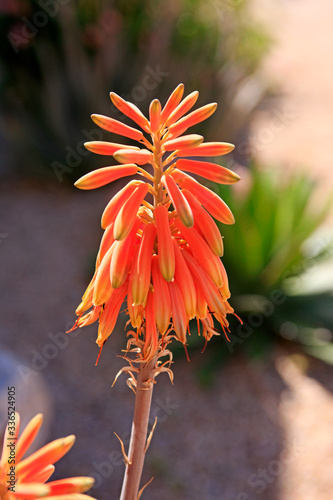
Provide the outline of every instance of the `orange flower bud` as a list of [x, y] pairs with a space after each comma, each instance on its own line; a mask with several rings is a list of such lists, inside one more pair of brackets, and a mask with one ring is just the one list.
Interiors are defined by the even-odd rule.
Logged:
[[192, 319], [195, 315], [196, 305], [196, 291], [192, 276], [185, 261], [181, 251], [175, 239], [173, 238], [174, 247], [175, 253], [175, 274], [174, 279], [178, 286], [182, 296], [186, 312], [188, 319]]
[[107, 227], [105, 230], [101, 241], [99, 250], [96, 261], [96, 268], [99, 266], [102, 260], [106, 253], [112, 245], [114, 241], [113, 230], [113, 222], [111, 222]]
[[[225, 224], [234, 224], [235, 220], [233, 215], [231, 211], [225, 202], [215, 193], [209, 189], [204, 186], [200, 184], [189, 176], [185, 176], [184, 173], [182, 177], [181, 184], [182, 188], [189, 190], [214, 218]], [[179, 175], [177, 172], [174, 177], [174, 172], [171, 174], [174, 178], [179, 179]]]
[[143, 165], [150, 162], [152, 160], [153, 156], [151, 152], [145, 149], [143, 149], [136, 151], [132, 150], [128, 149], [120, 149], [113, 155], [115, 159], [121, 163], [126, 163], [131, 162], [136, 163], [139, 165]]
[[120, 111], [130, 118], [136, 123], [144, 130], [149, 133], [149, 123], [146, 117], [142, 113], [135, 105], [131, 103], [126, 101], [119, 96], [113, 92], [111, 92], [110, 97], [113, 103], [117, 108]]
[[17, 444], [15, 452], [16, 452], [15, 459], [16, 463], [19, 463], [21, 459], [24, 455], [36, 437], [43, 422], [43, 414], [37, 414], [28, 424], [23, 431]]
[[221, 257], [223, 254], [223, 240], [220, 232], [217, 226], [212, 218], [193, 195], [191, 192], [184, 189], [182, 192], [184, 196], [188, 201], [192, 211], [196, 226], [212, 250], [217, 256]]
[[180, 83], [172, 93], [166, 103], [161, 113], [161, 122], [164, 123], [169, 116], [174, 110], [177, 107], [181, 100], [184, 92], [184, 85]]
[[157, 348], [158, 339], [158, 335], [156, 327], [154, 305], [153, 292], [149, 292], [148, 294], [146, 307], [145, 310], [146, 325], [145, 334], [145, 343], [143, 349], [144, 358], [149, 359], [155, 355]]
[[212, 115], [215, 111], [217, 107], [217, 103], [211, 103], [199, 108], [185, 116], [169, 127], [169, 131], [173, 137], [178, 136], [182, 134], [190, 127], [205, 120]]
[[115, 220], [114, 227], [114, 236], [115, 240], [121, 240], [125, 238], [128, 234], [133, 226], [137, 215], [137, 212], [143, 200], [148, 192], [148, 184], [144, 183], [140, 183], [136, 188], [122, 207], [119, 212]]
[[186, 159], [179, 159], [177, 162], [177, 169], [184, 170], [196, 174], [217, 183], [226, 184], [232, 184], [237, 182], [241, 179], [237, 174], [230, 170], [222, 166], [216, 164], [203, 161], [190, 160]]
[[112, 166], [100, 168], [89, 173], [80, 178], [74, 185], [80, 189], [87, 190], [93, 189], [101, 187], [118, 179], [124, 177], [134, 175], [139, 171], [137, 165], [131, 164], [126, 165], [122, 165]]
[[100, 314], [101, 306], [94, 306], [92, 310], [79, 318], [78, 319], [76, 323], [70, 331], [74, 330], [78, 327], [80, 328], [89, 325], [93, 323], [98, 319]]
[[82, 297], [82, 301], [75, 311], [76, 315], [80, 315], [85, 311], [89, 309], [93, 305], [92, 300], [95, 281], [97, 272], [95, 271], [94, 275], [85, 292], [83, 296]]
[[190, 148], [179, 151], [178, 155], [179, 157], [194, 156], [217, 156], [224, 155], [230, 153], [234, 149], [234, 145], [229, 143], [217, 142], [206, 142], [208, 143], [203, 143], [196, 148]]
[[25, 474], [33, 469], [40, 469], [56, 462], [66, 454], [73, 445], [75, 441], [75, 437], [76, 436], [72, 435], [65, 438], [61, 438], [53, 441], [40, 449], [25, 459], [20, 462], [16, 467], [16, 471], [17, 477], [23, 477]]
[[136, 237], [136, 233], [140, 224], [140, 220], [136, 215], [136, 219], [132, 228], [130, 232], [127, 237], [120, 241], [114, 241], [114, 251], [112, 255], [110, 270], [110, 278], [111, 284], [113, 288], [119, 288], [124, 282], [129, 272], [131, 264], [131, 260], [133, 255], [133, 250], [134, 244]]
[[218, 262], [220, 260], [212, 251], [206, 242], [199, 234], [195, 228], [186, 228], [179, 220], [175, 220], [175, 224], [185, 239], [188, 243], [192, 254], [197, 262], [205, 269], [216, 285], [217, 287], [221, 287], [223, 284], [222, 274]]
[[156, 226], [152, 223], [147, 223], [144, 227], [136, 263], [133, 273], [132, 290], [133, 304], [138, 305], [140, 304], [145, 305], [149, 289], [151, 273], [151, 264], [153, 249], [156, 233]]
[[115, 219], [120, 209], [129, 197], [142, 181], [132, 180], [114, 196], [110, 201], [103, 212], [101, 221], [101, 225], [104, 229], [112, 223]]
[[181, 293], [179, 288], [175, 281], [170, 281], [168, 285], [170, 293], [172, 314], [172, 319], [173, 325], [176, 335], [180, 341], [184, 344], [186, 343], [186, 333], [188, 321], [186, 313], [185, 307]]
[[193, 107], [197, 100], [199, 95], [198, 91], [195, 91], [190, 94], [182, 101], [178, 105], [169, 116], [166, 120], [166, 125], [169, 126], [176, 122], [179, 119]]
[[103, 115], [97, 114], [92, 114], [91, 117], [95, 124], [107, 131], [117, 134], [139, 141], [143, 138], [143, 134], [141, 131], [124, 124], [112, 118]]
[[186, 227], [193, 227], [193, 215], [189, 204], [187, 200], [183, 195], [173, 178], [170, 176], [163, 176], [161, 182], [166, 188], [168, 192], [178, 216], [182, 222]]
[[[76, 493], [82, 493], [88, 490], [92, 487], [94, 483], [94, 479], [90, 477], [76, 477], [72, 478], [68, 478], [50, 482], [45, 485], [49, 488], [48, 496], [65, 495]], [[83, 498], [87, 498], [84, 495]]]
[[157, 227], [158, 245], [159, 264], [162, 275], [166, 281], [170, 281], [174, 278], [175, 264], [175, 260], [174, 251], [171, 234], [168, 215], [168, 210], [162, 205], [158, 205], [155, 209], [154, 213]]
[[137, 150], [139, 152], [140, 148], [134, 146], [130, 146], [122, 144], [113, 143], [104, 141], [92, 141], [90, 142], [85, 142], [84, 144], [85, 148], [94, 153], [102, 155], [112, 155], [119, 150], [124, 149]]
[[166, 151], [170, 151], [182, 149], [192, 147], [190, 148], [195, 148], [201, 144], [203, 140], [203, 136], [201, 136], [196, 134], [192, 134], [190, 135], [184, 136], [166, 141], [163, 145], [163, 147]]
[[93, 304], [96, 306], [106, 303], [109, 299], [113, 291], [110, 280], [110, 267], [112, 255], [115, 249], [115, 241], [105, 255], [102, 260], [98, 268], [94, 287], [93, 298]]
[[157, 99], [155, 99], [151, 102], [149, 110], [150, 118], [150, 129], [153, 133], [159, 130], [160, 126], [161, 102]]
[[152, 278], [154, 289], [154, 302], [155, 318], [158, 329], [162, 336], [166, 331], [170, 323], [171, 309], [171, 302], [170, 295], [167, 283], [163, 277], [160, 271], [159, 260], [159, 256], [155, 255], [152, 258]]
[[112, 294], [110, 300], [106, 304], [102, 313], [100, 317], [99, 323], [98, 336], [96, 342], [100, 348], [102, 347], [105, 341], [109, 336], [112, 332], [115, 326], [119, 313], [121, 307], [124, 301], [127, 291], [128, 284], [127, 280], [123, 285], [116, 289]]

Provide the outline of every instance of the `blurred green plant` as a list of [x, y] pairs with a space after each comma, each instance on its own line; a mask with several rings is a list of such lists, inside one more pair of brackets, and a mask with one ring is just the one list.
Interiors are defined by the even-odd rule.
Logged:
[[[315, 184], [303, 174], [281, 177], [282, 169], [263, 170], [253, 165], [249, 171], [244, 171], [244, 178], [237, 189], [215, 184], [210, 186], [231, 206], [237, 223], [231, 226], [219, 225], [226, 242], [223, 260], [228, 273], [232, 295], [230, 302], [244, 322], [243, 326], [231, 321], [230, 343], [221, 341], [221, 337], [217, 337], [215, 342], [206, 348], [212, 353], [200, 376], [203, 381], [210, 380], [211, 368], [220, 364], [222, 359], [235, 352], [245, 351], [250, 357], [263, 355], [278, 340], [299, 342], [305, 351], [333, 364], [333, 345], [332, 341], [333, 323], [333, 287], [327, 276], [326, 291], [316, 287], [316, 272], [326, 263], [333, 267], [333, 243], [332, 234], [319, 234], [319, 229], [332, 208], [332, 195], [318, 203], [318, 196], [314, 200]], [[191, 338], [192, 348], [199, 345], [194, 334]]]
[[[110, 104], [107, 93], [111, 90], [134, 101], [145, 113], [153, 91], [162, 101], [179, 82], [185, 83], [188, 91], [198, 89], [203, 102], [210, 101], [212, 96], [220, 103], [218, 111], [210, 123], [212, 139], [222, 137], [232, 142], [248, 122], [251, 112], [266, 90], [255, 75], [261, 60], [269, 45], [270, 38], [251, 16], [250, 0], [177, 0], [170, 2], [159, 0], [112, 0], [9, 0], [0, 4], [0, 31], [2, 42], [0, 57], [0, 86], [2, 98], [1, 107], [0, 132], [7, 146], [6, 151], [21, 174], [49, 173], [52, 178], [76, 179], [86, 169], [88, 161], [82, 143], [96, 133], [94, 125], [86, 117], [93, 112], [107, 114]], [[89, 168], [99, 162], [89, 157]]]

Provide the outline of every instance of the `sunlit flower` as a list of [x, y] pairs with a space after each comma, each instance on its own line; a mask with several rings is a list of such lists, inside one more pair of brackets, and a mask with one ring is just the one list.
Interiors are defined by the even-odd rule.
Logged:
[[36, 437], [44, 419], [41, 414], [36, 415], [28, 424], [19, 437], [20, 418], [18, 413], [15, 413], [15, 419], [10, 419], [5, 432], [2, 453], [0, 461], [0, 500], [13, 500], [17, 499], [32, 500], [42, 497], [46, 500], [50, 499], [55, 500], [95, 500], [91, 497], [81, 494], [93, 487], [94, 479], [90, 477], [76, 477], [47, 482], [55, 470], [54, 464], [70, 450], [75, 441], [75, 436], [73, 435], [53, 441], [27, 457], [23, 458]]
[[229, 143], [217, 142], [205, 143], [202, 136], [195, 134], [183, 135], [189, 128], [212, 116], [217, 106], [214, 102], [188, 113], [198, 99], [198, 92], [193, 92], [183, 99], [184, 86], [180, 84], [173, 92], [163, 108], [156, 98], [149, 106], [149, 121], [137, 107], [114, 93], [109, 94], [117, 109], [136, 123], [142, 130], [124, 124], [112, 118], [96, 114], [92, 115], [93, 121], [105, 130], [138, 141], [142, 148], [101, 141], [86, 142], [86, 148], [98, 154], [113, 156], [120, 164], [101, 168], [85, 175], [74, 184], [81, 189], [95, 189], [122, 177], [139, 174], [143, 180], [132, 180], [111, 199], [102, 216], [102, 228], [105, 230], [97, 257], [95, 273], [76, 312], [79, 317], [73, 328], [99, 321], [97, 343], [101, 348], [114, 329], [123, 301], [127, 298], [127, 309], [132, 327], [137, 330], [134, 337], [143, 359], [149, 359], [157, 353], [166, 336], [171, 333], [185, 345], [189, 321], [195, 317], [198, 321], [198, 331], [207, 341], [218, 332], [213, 324], [216, 319], [227, 336], [228, 326], [227, 315], [234, 312], [228, 301], [230, 296], [227, 275], [220, 258], [223, 253], [223, 240], [214, 219], [226, 224], [234, 224], [234, 217], [229, 208], [217, 194], [194, 179], [191, 173], [217, 183], [234, 184], [240, 179], [238, 175], [223, 166], [196, 158], [220, 156], [229, 153], [235, 147]]

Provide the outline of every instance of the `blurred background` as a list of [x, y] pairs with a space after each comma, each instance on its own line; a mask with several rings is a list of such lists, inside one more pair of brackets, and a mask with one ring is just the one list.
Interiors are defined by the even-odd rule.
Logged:
[[101, 235], [100, 218], [103, 208], [122, 182], [93, 192], [79, 192], [72, 183], [83, 174], [107, 163], [82, 148], [85, 140], [122, 140], [98, 129], [89, 118], [93, 112], [123, 119], [108, 99], [112, 89], [147, 113], [150, 100], [158, 96], [163, 106], [169, 93], [182, 81], [187, 93], [200, 90], [199, 106], [216, 100], [219, 106], [213, 117], [192, 129], [210, 141], [219, 140], [235, 143], [236, 148], [223, 164], [239, 173], [243, 180], [235, 187], [211, 185], [230, 205], [236, 217], [235, 226], [220, 226], [225, 239], [224, 263], [228, 272], [233, 306], [245, 323], [231, 322], [230, 344], [221, 336], [213, 340], [202, 355], [203, 342], [194, 332], [189, 341], [190, 364], [180, 348], [175, 347], [174, 387], [164, 375], [157, 380], [151, 415], [159, 420], [147, 457], [144, 480], [156, 477], [142, 497], [166, 499], [281, 500], [332, 499], [333, 422], [332, 191], [331, 145], [333, 140], [333, 70], [330, 63], [333, 46], [333, 5], [331, 0], [175, 0], [169, 2], [129, 0], [0, 0], [0, 169], [1, 181], [0, 274], [3, 287], [1, 302], [0, 424], [3, 431], [7, 412], [7, 386], [16, 385], [16, 404], [25, 422], [41, 410], [46, 416], [40, 443], [74, 432], [78, 440], [68, 456], [59, 462], [54, 477], [93, 475], [97, 481], [92, 495], [100, 500], [119, 497], [124, 468], [115, 431], [127, 444], [135, 401], [122, 376], [112, 389], [111, 385], [123, 362], [118, 356], [124, 345], [125, 316], [120, 318], [115, 332], [104, 349], [98, 367], [94, 366], [97, 355], [96, 325], [68, 335], [75, 310], [90, 279]]

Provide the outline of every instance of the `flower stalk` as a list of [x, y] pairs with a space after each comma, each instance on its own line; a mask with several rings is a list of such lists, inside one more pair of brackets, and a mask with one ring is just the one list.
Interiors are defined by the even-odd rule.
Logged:
[[138, 498], [141, 479], [147, 445], [148, 427], [154, 381], [154, 371], [156, 363], [156, 358], [153, 359], [141, 367], [137, 378], [137, 382], [135, 400], [135, 406], [128, 457], [126, 461], [126, 466], [120, 500], [137, 500]]

